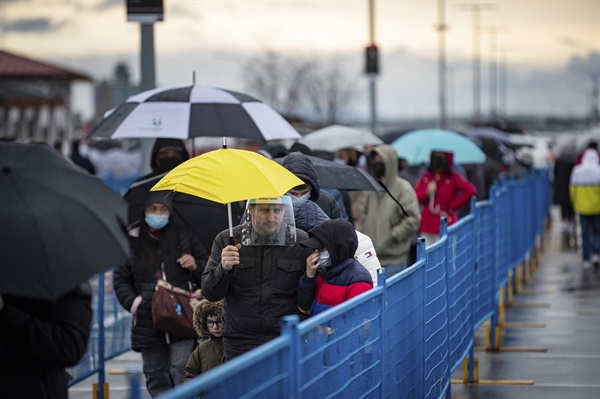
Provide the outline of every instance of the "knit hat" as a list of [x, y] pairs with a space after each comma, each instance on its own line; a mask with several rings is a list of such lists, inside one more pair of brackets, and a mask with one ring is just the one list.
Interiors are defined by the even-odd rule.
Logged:
[[172, 212], [172, 197], [173, 195], [171, 191], [149, 191], [145, 198], [144, 209], [148, 206], [153, 203], [159, 203], [165, 205], [168, 209], [171, 214]]

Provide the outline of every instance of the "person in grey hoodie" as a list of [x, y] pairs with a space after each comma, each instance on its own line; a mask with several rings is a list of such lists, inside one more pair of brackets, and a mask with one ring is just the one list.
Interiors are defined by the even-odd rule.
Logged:
[[396, 150], [389, 145], [381, 145], [373, 149], [369, 154], [370, 162], [370, 170], [373, 176], [380, 181], [387, 190], [382, 192], [369, 192], [366, 199], [363, 222], [361, 231], [372, 239], [380, 262], [385, 271], [386, 277], [390, 277], [406, 267], [412, 238], [418, 231], [421, 219], [421, 212], [415, 191], [409, 182], [397, 176], [398, 162]]

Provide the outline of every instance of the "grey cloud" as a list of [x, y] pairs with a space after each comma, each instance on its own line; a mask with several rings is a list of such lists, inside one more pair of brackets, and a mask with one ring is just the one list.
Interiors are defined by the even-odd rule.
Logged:
[[6, 22], [3, 22], [3, 31], [6, 32], [33, 33], [41, 33], [59, 30], [67, 23], [65, 21], [55, 22], [48, 18], [24, 18]]

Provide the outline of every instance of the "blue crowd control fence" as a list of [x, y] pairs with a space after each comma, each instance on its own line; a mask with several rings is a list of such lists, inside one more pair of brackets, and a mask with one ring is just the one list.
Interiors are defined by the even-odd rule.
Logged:
[[[535, 256], [536, 245], [541, 241], [550, 208], [550, 183], [548, 171], [535, 171], [519, 180], [502, 179], [493, 186], [489, 200], [471, 204], [471, 213], [448, 228], [442, 220], [440, 240], [427, 248], [423, 239], [419, 239], [417, 250], [417, 263], [387, 280], [382, 272], [376, 288], [301, 323], [296, 315], [283, 318], [281, 336], [198, 377], [162, 395], [163, 399], [195, 398], [202, 394], [206, 398], [262, 398], [266, 397], [305, 398], [321, 397], [386, 398], [451, 398], [451, 374], [468, 359], [468, 380], [473, 381], [474, 331], [490, 319], [490, 342], [494, 342], [495, 327], [501, 323], [502, 292], [515, 284], [516, 269], [530, 256]], [[100, 346], [95, 342], [90, 342], [91, 347]]]

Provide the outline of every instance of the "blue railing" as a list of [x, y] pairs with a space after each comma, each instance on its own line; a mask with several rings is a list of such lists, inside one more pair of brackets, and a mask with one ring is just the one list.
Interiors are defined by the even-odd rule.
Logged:
[[547, 171], [535, 171], [519, 180], [503, 179], [493, 186], [489, 200], [471, 204], [471, 213], [450, 227], [442, 221], [440, 241], [426, 248], [423, 240], [419, 238], [417, 263], [389, 279], [380, 273], [378, 287], [301, 323], [295, 315], [283, 318], [281, 336], [194, 379], [162, 395], [164, 399], [197, 398], [201, 393], [207, 398], [257, 398], [274, 397], [297, 398], [432, 398], [451, 397], [450, 375], [465, 359], [469, 360], [469, 379], [473, 378], [474, 331], [487, 320], [491, 320], [491, 335], [499, 321], [500, 289], [516, 282], [508, 276], [515, 276], [517, 267], [535, 254], [535, 246], [540, 242], [550, 207], [550, 180]]

